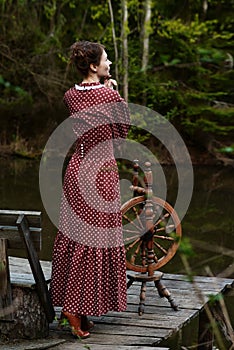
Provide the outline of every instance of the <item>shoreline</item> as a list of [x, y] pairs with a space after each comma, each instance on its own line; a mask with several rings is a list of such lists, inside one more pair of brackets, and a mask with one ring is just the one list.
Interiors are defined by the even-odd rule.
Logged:
[[[221, 155], [219, 156], [212, 154], [205, 150], [198, 150], [193, 147], [187, 147], [190, 156], [191, 162], [193, 166], [230, 166], [234, 168], [234, 158], [228, 157]], [[34, 149], [28, 150], [19, 150], [13, 145], [0, 145], [0, 159], [8, 159], [6, 160], [17, 159], [34, 160], [36, 161], [40, 159], [44, 150], [39, 150]], [[166, 150], [163, 152], [158, 151], [157, 153], [160, 154], [159, 163], [162, 165], [175, 165], [174, 161], [170, 157], [170, 156]]]

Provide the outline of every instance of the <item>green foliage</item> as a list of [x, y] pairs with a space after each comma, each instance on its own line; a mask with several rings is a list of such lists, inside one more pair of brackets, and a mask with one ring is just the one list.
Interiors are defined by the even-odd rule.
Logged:
[[206, 36], [213, 32], [214, 27], [217, 23], [217, 20], [202, 22], [199, 19], [198, 15], [196, 13], [195, 19], [188, 24], [183, 22], [180, 18], [172, 20], [166, 20], [162, 22], [160, 27], [157, 32], [158, 35], [163, 38], [170, 39], [170, 40], [174, 38], [186, 39], [189, 44], [196, 44], [200, 42], [201, 38]]
[[200, 57], [200, 62], [217, 64], [221, 64], [222, 65], [226, 58], [226, 56], [225, 52], [222, 51], [214, 48], [200, 48], [198, 47], [197, 51]]
[[32, 99], [30, 94], [21, 87], [20, 86], [16, 86], [7, 81], [0, 75], [0, 96], [1, 111], [2, 113], [6, 113], [10, 112], [13, 114], [17, 113], [18, 115], [24, 111], [27, 108], [32, 105]]
[[65, 327], [68, 326], [69, 326], [69, 321], [65, 318], [63, 318], [60, 323], [60, 325]]
[[185, 237], [181, 240], [181, 242], [179, 248], [179, 253], [187, 257], [188, 258], [194, 256], [194, 252], [191, 244], [189, 238]]
[[[145, 13], [144, 1], [128, 0], [128, 21], [127, 25], [129, 58], [129, 100], [134, 103], [143, 104], [165, 116], [174, 124], [181, 133], [197, 145], [204, 142], [197, 138], [197, 133], [203, 134], [203, 139], [210, 138], [217, 140], [220, 144], [215, 151], [228, 157], [233, 157], [233, 152], [229, 150], [234, 135], [233, 94], [233, 49], [234, 45], [233, 28], [234, 20], [232, 15], [234, 7], [234, 0], [208, 1], [208, 8], [204, 9], [204, 0], [197, 0], [186, 2], [182, 0], [152, 0], [152, 12], [151, 19], [145, 26], [145, 31], [150, 33], [149, 59], [146, 71], [142, 73], [142, 36]], [[1, 114], [7, 116], [13, 113], [16, 124], [21, 130], [23, 126], [22, 115], [27, 119], [35, 115], [42, 106], [56, 106], [62, 99], [64, 91], [76, 81], [74, 70], [70, 70], [68, 65], [69, 47], [76, 40], [84, 39], [103, 42], [113, 63], [112, 72], [118, 63], [120, 75], [119, 88], [123, 92], [122, 78], [124, 70], [121, 59], [122, 51], [121, 33], [122, 13], [121, 2], [112, 2], [119, 55], [119, 61], [115, 62], [111, 23], [108, 2], [104, 0], [91, 2], [71, 0], [47, 0], [42, 2], [34, 0], [30, 1], [25, 0], [13, 1], [0, 0], [0, 11], [1, 15], [0, 36], [1, 77], [0, 81], [1, 99]], [[132, 127], [129, 137], [144, 143], [148, 136]], [[4, 121], [3, 126], [8, 124]]]
[[221, 148], [217, 150], [218, 152], [223, 153], [233, 153], [234, 155], [234, 145], [230, 145], [232, 146], [227, 147], [229, 146]]
[[27, 95], [27, 92], [23, 89], [21, 87], [12, 85], [9, 81], [5, 81], [3, 77], [0, 74], [0, 87], [3, 88], [3, 95], [6, 94], [6, 95], [10, 93], [10, 92], [14, 92], [16, 95], [23, 96]]
[[211, 305], [217, 304], [216, 303], [221, 301], [222, 299], [223, 301], [223, 297], [222, 293], [219, 293], [215, 295], [209, 295], [209, 301]]

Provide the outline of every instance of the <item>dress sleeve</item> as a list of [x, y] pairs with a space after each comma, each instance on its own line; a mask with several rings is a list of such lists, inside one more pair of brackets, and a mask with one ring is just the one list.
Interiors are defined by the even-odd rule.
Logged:
[[123, 101], [115, 103], [112, 110], [112, 120], [111, 127], [112, 129], [113, 139], [117, 139], [126, 138], [129, 130], [130, 124], [130, 115], [128, 107], [126, 102], [123, 99]]
[[110, 120], [110, 124], [112, 131], [112, 136], [114, 140], [120, 139], [122, 138], [126, 138], [130, 127], [130, 114], [127, 103], [125, 101], [116, 90], [107, 89], [109, 90], [109, 101], [111, 101], [107, 104], [108, 108], [107, 107]]

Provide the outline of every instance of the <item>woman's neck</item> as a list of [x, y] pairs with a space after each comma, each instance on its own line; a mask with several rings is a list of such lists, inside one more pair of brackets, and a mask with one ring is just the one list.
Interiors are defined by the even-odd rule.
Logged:
[[98, 83], [99, 81], [99, 80], [98, 76], [89, 76], [85, 78], [84, 78], [82, 82], [83, 83]]

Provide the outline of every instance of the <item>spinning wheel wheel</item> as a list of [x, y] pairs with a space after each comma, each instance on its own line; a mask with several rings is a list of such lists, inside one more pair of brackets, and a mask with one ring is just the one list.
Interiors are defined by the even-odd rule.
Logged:
[[122, 206], [123, 228], [125, 248], [126, 248], [126, 262], [127, 268], [133, 271], [144, 273], [148, 272], [148, 265], [146, 260], [147, 256], [147, 244], [150, 238], [153, 240], [152, 270], [154, 271], [160, 268], [170, 261], [175, 254], [178, 248], [182, 233], [182, 231], [179, 219], [176, 213], [170, 204], [157, 197], [152, 197], [153, 207], [153, 231], [151, 237], [151, 232], [146, 232], [145, 223], [145, 209], [146, 201], [144, 195], [131, 199]]
[[138, 164], [135, 160], [134, 168], [133, 185], [131, 188], [134, 192], [134, 197], [125, 203], [121, 208], [122, 213], [124, 241], [126, 252], [126, 263], [127, 269], [137, 272], [139, 274], [132, 275], [128, 275], [129, 280], [127, 285], [128, 289], [134, 281], [139, 281], [142, 283], [141, 288], [139, 309], [138, 310], [139, 315], [143, 315], [147, 281], [154, 281], [156, 287], [160, 296], [167, 298], [174, 310], [179, 310], [167, 289], [160, 281], [163, 273], [156, 271], [170, 261], [175, 254], [178, 248], [182, 234], [181, 224], [177, 214], [169, 203], [153, 195], [152, 186], [153, 180], [150, 162], [145, 162], [145, 175], [144, 177], [145, 187], [138, 187]]

